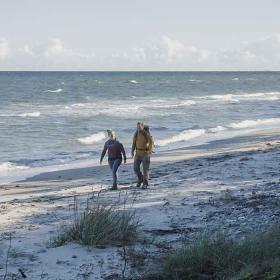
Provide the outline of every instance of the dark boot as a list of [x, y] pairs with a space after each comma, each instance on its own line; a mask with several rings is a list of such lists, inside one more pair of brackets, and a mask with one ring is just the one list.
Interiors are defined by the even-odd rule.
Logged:
[[112, 190], [117, 190], [118, 188], [117, 189], [117, 184], [115, 184], [109, 189]]
[[146, 179], [145, 178], [142, 186], [142, 189], [147, 189], [148, 185], [148, 180]]
[[136, 185], [137, 188], [141, 187], [141, 185], [143, 181], [143, 177], [139, 180], [138, 178], [138, 181]]

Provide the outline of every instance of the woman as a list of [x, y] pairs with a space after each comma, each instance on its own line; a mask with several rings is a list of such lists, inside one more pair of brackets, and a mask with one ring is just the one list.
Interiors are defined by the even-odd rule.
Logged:
[[124, 159], [124, 163], [126, 163], [126, 154], [123, 145], [116, 138], [115, 133], [112, 129], [107, 130], [107, 131], [109, 139], [105, 142], [103, 150], [101, 154], [100, 163], [101, 164], [106, 153], [108, 150], [108, 161], [113, 177], [113, 185], [111, 189], [113, 190], [117, 190], [117, 173], [118, 169], [122, 162], [122, 159]]

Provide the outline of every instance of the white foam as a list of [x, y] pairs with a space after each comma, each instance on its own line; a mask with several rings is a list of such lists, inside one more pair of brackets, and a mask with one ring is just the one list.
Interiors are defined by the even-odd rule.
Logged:
[[48, 92], [57, 93], [61, 92], [64, 90], [60, 88], [59, 89], [53, 90], [47, 90]]
[[84, 107], [88, 104], [82, 103], [74, 103], [76, 104], [73, 104], [70, 106], [75, 108], [76, 107]]
[[139, 82], [135, 80], [129, 80], [130, 84], [131, 83], [137, 84]]
[[239, 102], [239, 100], [235, 97], [238, 97], [232, 94], [226, 94], [224, 95], [214, 95], [208, 96], [208, 98], [220, 101], [226, 101], [235, 102]]
[[181, 101], [179, 105], [180, 107], [180, 105], [185, 106], [194, 105], [197, 103], [195, 101], [191, 100], [183, 100], [185, 101]]
[[205, 129], [190, 129], [182, 132], [177, 135], [173, 136], [173, 137], [162, 140], [157, 141], [156, 144], [156, 145], [161, 146], [165, 146], [173, 143], [186, 141], [203, 135], [207, 132], [206, 131]]
[[106, 137], [104, 132], [98, 132], [100, 133], [93, 134], [89, 136], [81, 138], [78, 139], [79, 142], [83, 144], [89, 145], [90, 144], [96, 143], [102, 141]]
[[12, 114], [1, 114], [0, 116], [3, 117], [38, 117], [42, 114], [39, 112], [28, 112], [28, 113]]
[[215, 133], [227, 130], [227, 128], [222, 126], [218, 126], [216, 127], [207, 129], [207, 133]]
[[26, 113], [18, 114], [18, 116], [23, 117], [38, 117], [42, 114], [39, 112], [34, 112], [30, 113]]
[[240, 79], [236, 77], [236, 78], [231, 79], [234, 81], [238, 81]]
[[270, 101], [279, 100], [280, 98], [280, 92], [266, 92], [262, 93], [246, 93], [234, 94], [216, 95], [212, 95], [203, 97], [200, 99], [213, 99], [218, 101], [222, 101], [238, 102], [242, 100], [248, 101], [253, 100], [251, 101], [258, 100]]
[[275, 125], [279, 125], [280, 123], [280, 118], [271, 118], [269, 119], [265, 119], [249, 120], [245, 120], [240, 122], [230, 123], [227, 127], [236, 129], [240, 129], [254, 127], [260, 126]]
[[5, 162], [0, 164], [0, 172], [8, 172], [16, 170], [24, 170], [30, 168], [27, 166], [20, 166], [10, 162]]
[[192, 79], [187, 80], [190, 82], [202, 82], [202, 80]]

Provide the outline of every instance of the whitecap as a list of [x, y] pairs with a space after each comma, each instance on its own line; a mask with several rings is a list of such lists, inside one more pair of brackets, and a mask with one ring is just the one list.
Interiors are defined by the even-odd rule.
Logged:
[[5, 162], [0, 164], [0, 172], [8, 172], [16, 170], [24, 170], [29, 168], [28, 166], [24, 166], [16, 165], [15, 163], [9, 162]]
[[33, 112], [29, 113], [26, 113], [18, 114], [18, 116], [23, 117], [38, 117], [42, 114], [39, 112]]
[[53, 90], [47, 90], [48, 92], [57, 93], [61, 92], [64, 90], [60, 88], [59, 89]]
[[279, 125], [280, 123], [280, 118], [269, 118], [271, 119], [266, 119], [248, 120], [242, 120], [244, 121], [230, 123], [227, 127], [236, 129], [240, 129], [254, 127], [258, 126], [275, 125]]
[[129, 80], [130, 84], [131, 83], [137, 84], [139, 82], [135, 80]]
[[96, 133], [86, 137], [80, 138], [78, 140], [80, 143], [88, 145], [91, 144], [96, 143], [102, 141], [106, 137], [104, 132], [100, 132]]
[[161, 146], [165, 146], [173, 143], [182, 142], [198, 137], [203, 135], [207, 132], [206, 131], [205, 129], [188, 129], [190, 130], [185, 130], [182, 132], [169, 138], [161, 140], [156, 141], [156, 145]]
[[215, 133], [223, 131], [227, 129], [227, 128], [224, 127], [219, 125], [219, 126], [211, 128], [209, 128], [207, 129], [207, 133]]

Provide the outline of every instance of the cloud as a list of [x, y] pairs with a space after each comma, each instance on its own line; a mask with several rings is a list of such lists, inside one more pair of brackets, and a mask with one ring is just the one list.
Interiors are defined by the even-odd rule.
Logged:
[[132, 49], [131, 56], [132, 60], [147, 61], [151, 61], [157, 64], [164, 64], [168, 65], [184, 63], [191, 63], [199, 61], [204, 61], [208, 56], [208, 52], [205, 50], [199, 49], [192, 45], [188, 45], [184, 44], [180, 41], [166, 36], [162, 36], [159, 41], [150, 43], [150, 44], [143, 47], [136, 47]]
[[8, 58], [11, 54], [11, 50], [7, 41], [5, 38], [0, 38], [0, 60], [3, 60]]
[[46, 43], [37, 44], [32, 46], [28, 45], [24, 45], [24, 46], [21, 50], [24, 54], [35, 57], [47, 58], [61, 58], [78, 57], [82, 58], [93, 57], [94, 55], [92, 52], [87, 54], [78, 52], [66, 47], [65, 46], [61, 40], [57, 38], [49, 38]]
[[16, 65], [18, 70], [22, 69], [25, 70], [280, 70], [280, 34], [274, 35], [252, 41], [240, 43], [239, 47], [226, 49], [221, 47], [214, 51], [199, 47], [168, 36], [163, 36], [159, 38], [148, 41], [145, 44], [118, 50], [110, 48], [99, 50], [95, 50], [91, 48], [81, 50], [68, 47], [60, 38], [50, 38], [43, 42], [34, 44], [25, 44], [21, 48], [13, 49], [10, 47], [6, 39], [0, 39], [0, 50], [1, 70], [10, 70]]

